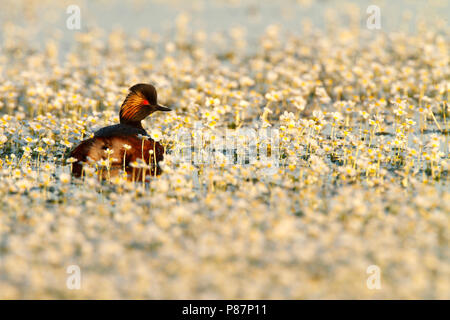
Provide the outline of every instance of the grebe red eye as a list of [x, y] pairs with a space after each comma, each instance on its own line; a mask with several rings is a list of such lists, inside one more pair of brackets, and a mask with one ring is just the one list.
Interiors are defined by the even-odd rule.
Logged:
[[149, 105], [149, 102], [145, 99], [143, 99], [143, 105]]

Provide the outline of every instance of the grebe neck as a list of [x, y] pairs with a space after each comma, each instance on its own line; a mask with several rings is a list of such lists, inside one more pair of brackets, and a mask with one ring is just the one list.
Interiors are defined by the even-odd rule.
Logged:
[[120, 124], [121, 124], [137, 128], [142, 129], [143, 129], [143, 127], [141, 121], [129, 121], [122, 119], [120, 119]]

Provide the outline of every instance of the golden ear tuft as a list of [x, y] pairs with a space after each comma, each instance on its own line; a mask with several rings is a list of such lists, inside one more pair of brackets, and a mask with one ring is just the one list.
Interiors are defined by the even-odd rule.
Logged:
[[120, 112], [120, 123], [129, 122], [135, 122], [140, 121], [144, 119], [151, 113], [151, 109], [147, 106], [148, 102], [146, 104], [146, 99], [138, 92], [131, 91], [128, 95], [124, 101], [121, 107]]

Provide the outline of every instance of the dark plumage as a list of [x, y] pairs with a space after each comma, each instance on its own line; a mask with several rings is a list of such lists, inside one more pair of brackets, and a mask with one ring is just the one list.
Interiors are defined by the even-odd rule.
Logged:
[[[104, 179], [108, 173], [111, 176], [117, 175], [121, 169], [125, 169], [129, 179], [142, 180], [143, 176], [154, 175], [160, 174], [161, 170], [157, 163], [164, 159], [164, 147], [158, 142], [153, 141], [142, 126], [141, 121], [150, 114], [156, 111], [170, 111], [171, 109], [157, 104], [157, 95], [156, 90], [151, 84], [137, 84], [130, 88], [130, 92], [122, 104], [120, 111], [120, 124], [110, 126], [102, 128], [94, 133], [94, 137], [83, 141], [75, 148], [71, 151], [70, 156], [76, 159], [72, 166], [72, 174], [77, 177], [82, 176], [84, 163], [95, 162], [109, 158], [111, 161], [109, 173], [105, 170], [103, 173]], [[151, 169], [132, 168], [131, 164], [139, 160], [144, 161]], [[107, 149], [111, 150], [111, 154], [107, 154]]]
[[96, 137], [110, 137], [116, 135], [126, 135], [124, 136], [133, 135], [148, 135], [145, 129], [134, 126], [127, 124], [115, 124], [117, 125], [113, 125], [102, 128], [95, 132], [94, 135]]

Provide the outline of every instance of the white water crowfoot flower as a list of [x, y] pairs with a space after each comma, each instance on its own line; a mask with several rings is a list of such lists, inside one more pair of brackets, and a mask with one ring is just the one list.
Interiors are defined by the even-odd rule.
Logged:
[[303, 97], [299, 96], [298, 97], [294, 97], [290, 99], [290, 101], [299, 111], [303, 111], [305, 108], [307, 102]]
[[2, 134], [1, 136], [0, 134], [0, 145], [6, 143], [8, 140], [7, 136], [6, 136]]
[[265, 98], [270, 102], [275, 102], [279, 101], [283, 99], [283, 95], [281, 91], [272, 91], [265, 94]]
[[266, 107], [263, 109], [263, 113], [260, 118], [262, 122], [262, 124], [261, 124], [263, 128], [270, 127], [271, 125], [268, 119], [268, 115], [273, 113], [273, 112], [270, 108]]
[[160, 141], [162, 137], [162, 134], [160, 130], [155, 129], [151, 131], [150, 136], [154, 141]]
[[71, 180], [71, 178], [70, 174], [64, 173], [63, 173], [59, 175], [59, 180], [64, 184], [66, 184], [70, 182]]
[[326, 91], [323, 87], [317, 87], [315, 91], [315, 94], [319, 97], [319, 101], [322, 103], [327, 104], [331, 102], [331, 99]]
[[205, 105], [208, 107], [210, 106], [215, 107], [219, 105], [220, 104], [220, 100], [217, 98], [210, 98], [206, 99]]
[[104, 150], [104, 153], [108, 156], [112, 155], [112, 154], [115, 152], [111, 149], [108, 148]]

